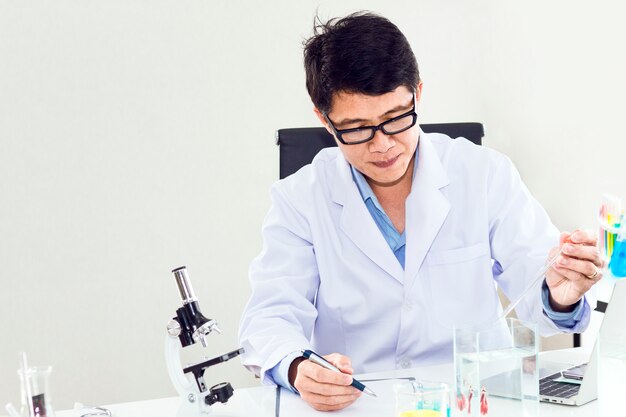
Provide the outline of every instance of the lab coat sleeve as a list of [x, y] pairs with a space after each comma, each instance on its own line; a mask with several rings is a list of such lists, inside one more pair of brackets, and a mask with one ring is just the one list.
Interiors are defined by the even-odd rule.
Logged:
[[[514, 301], [535, 278], [547, 259], [550, 248], [558, 245], [559, 231], [551, 222], [548, 215], [538, 202], [534, 199], [521, 179], [519, 174], [509, 159], [505, 155], [500, 155], [490, 176], [489, 185], [488, 201], [491, 254], [494, 261], [494, 277], [500, 287], [509, 300]], [[581, 320], [572, 328], [559, 326], [544, 313], [542, 298], [542, 287], [540, 282], [533, 289], [516, 307], [516, 313], [520, 319], [537, 324], [537, 330], [545, 336], [565, 331], [572, 332], [580, 332], [588, 325], [590, 314], [584, 314]], [[585, 298], [583, 307], [587, 313], [590, 309]]]
[[249, 272], [251, 287], [251, 296], [241, 318], [239, 333], [240, 344], [246, 350], [241, 360], [247, 368], [262, 378], [264, 384], [274, 383], [270, 370], [292, 352], [310, 348], [310, 339], [317, 314], [314, 303], [319, 283], [319, 277], [314, 248], [311, 242], [310, 228], [307, 219], [293, 204], [294, 198], [286, 196], [284, 183], [279, 182], [272, 187], [272, 206], [265, 219], [262, 227], [263, 245], [262, 252], [251, 264]]
[[567, 329], [571, 329], [578, 325], [585, 317], [586, 314], [590, 314], [590, 309], [585, 297], [576, 304], [574, 310], [570, 312], [555, 312], [550, 305], [549, 298], [549, 290], [544, 279], [542, 286], [542, 301], [545, 314], [561, 328]]

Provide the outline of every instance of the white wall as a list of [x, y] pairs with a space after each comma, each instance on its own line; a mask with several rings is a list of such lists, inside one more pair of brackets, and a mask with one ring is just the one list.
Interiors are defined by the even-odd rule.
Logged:
[[[544, 204], [556, 224], [563, 229], [592, 226], [600, 194], [609, 190], [626, 199], [626, 184], [620, 165], [626, 156], [623, 123], [626, 66], [622, 51], [626, 37], [619, 2], [545, 1], [313, 1], [121, 1], [32, 1], [4, 0], [0, 2], [0, 318], [0, 404], [18, 401], [17, 352], [26, 350], [33, 364], [54, 364], [52, 387], [56, 408], [69, 408], [74, 401], [101, 404], [174, 395], [163, 362], [164, 327], [180, 303], [170, 269], [186, 263], [205, 315], [219, 319], [225, 334], [212, 337], [207, 357], [235, 348], [238, 318], [248, 296], [247, 265], [260, 249], [260, 224], [269, 204], [268, 188], [278, 175], [274, 132], [276, 128], [317, 125], [304, 86], [300, 41], [310, 34], [315, 9], [325, 18], [360, 9], [376, 10], [396, 22], [412, 43], [426, 84], [419, 112], [422, 122], [483, 121], [486, 127], [485, 145], [506, 152], [517, 165], [532, 192]], [[257, 383], [235, 361], [209, 371], [209, 383], [228, 380], [238, 387]]]

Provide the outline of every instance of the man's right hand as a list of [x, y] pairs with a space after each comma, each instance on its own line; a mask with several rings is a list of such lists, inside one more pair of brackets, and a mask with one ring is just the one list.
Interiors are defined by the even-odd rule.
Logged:
[[350, 385], [353, 379], [351, 375], [353, 372], [350, 359], [346, 356], [336, 353], [323, 356], [324, 358], [341, 370], [342, 374], [327, 369], [301, 357], [294, 360], [289, 369], [289, 381], [299, 392], [302, 399], [315, 409], [319, 411], [331, 411], [343, 409], [351, 404], [359, 398], [362, 392]]

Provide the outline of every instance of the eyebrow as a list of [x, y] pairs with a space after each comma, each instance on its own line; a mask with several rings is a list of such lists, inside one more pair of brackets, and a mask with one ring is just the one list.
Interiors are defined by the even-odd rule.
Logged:
[[[387, 111], [380, 116], [381, 118], [400, 111], [403, 110], [408, 110], [412, 107], [413, 101], [413, 97], [411, 101], [408, 105], [399, 105]], [[368, 122], [368, 120], [360, 118], [349, 118], [334, 122], [335, 125], [341, 125], [357, 123]]]

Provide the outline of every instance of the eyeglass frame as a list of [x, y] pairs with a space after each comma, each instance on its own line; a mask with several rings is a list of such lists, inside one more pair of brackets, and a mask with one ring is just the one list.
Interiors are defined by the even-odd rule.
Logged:
[[[407, 112], [387, 120], [375, 126], [365, 126], [347, 129], [337, 129], [327, 113], [323, 113], [325, 118], [333, 130], [336, 138], [344, 145], [355, 145], [365, 143], [371, 141], [379, 130], [386, 135], [394, 135], [409, 130], [417, 124], [416, 101], [416, 95], [414, 92], [413, 97], [413, 106], [411, 110]], [[385, 125], [393, 122], [408, 116], [412, 116], [413, 120], [409, 126], [398, 131], [394, 131], [393, 133], [389, 133], [384, 130], [384, 125]], [[354, 142], [346, 142], [341, 135], [348, 133], [369, 129], [372, 131], [370, 138]]]

